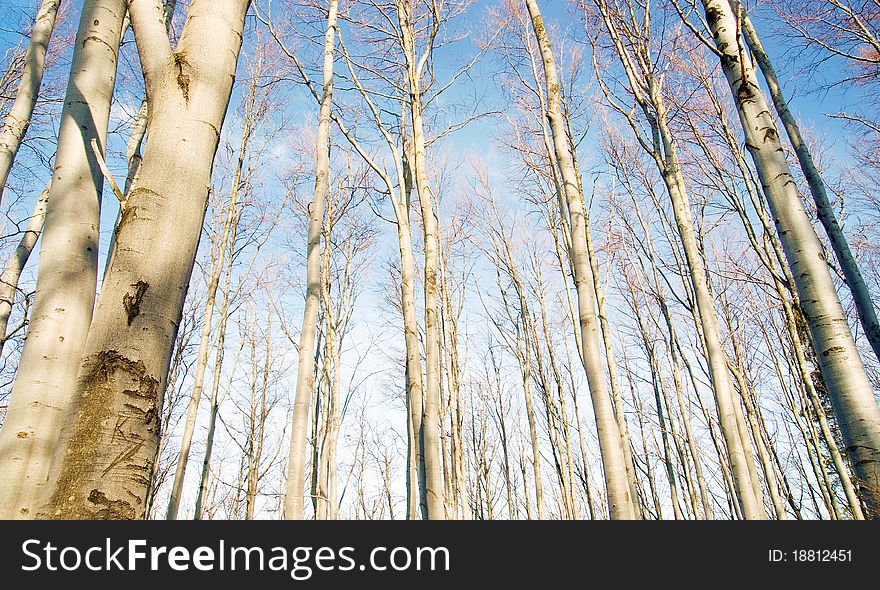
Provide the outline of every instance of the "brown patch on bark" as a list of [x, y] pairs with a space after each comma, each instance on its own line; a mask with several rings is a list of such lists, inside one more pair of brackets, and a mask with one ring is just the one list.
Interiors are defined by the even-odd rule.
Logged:
[[120, 218], [115, 229], [115, 235], [117, 240], [123, 227], [138, 218], [138, 214], [137, 213], [138, 207], [129, 205], [131, 196], [139, 189], [134, 189], [130, 194], [125, 207], [121, 211]]
[[135, 288], [134, 293], [126, 293], [123, 297], [123, 305], [127, 314], [127, 325], [130, 326], [135, 318], [140, 314], [140, 304], [144, 295], [149, 288], [149, 284], [143, 281], [139, 281], [131, 286]]
[[188, 103], [189, 97], [190, 76], [184, 73], [184, 68], [188, 66], [184, 52], [178, 52], [174, 54], [174, 62], [178, 70], [177, 83], [182, 93], [184, 100]]
[[130, 503], [123, 500], [109, 500], [104, 493], [94, 488], [88, 496], [88, 501], [99, 508], [94, 514], [93, 518], [103, 520], [133, 520], [136, 516], [136, 510]]
[[[71, 427], [58, 478], [47, 508], [46, 518], [61, 519], [129, 519], [142, 517], [148, 483], [147, 479], [158, 443], [158, 426], [159, 380], [148, 374], [145, 363], [127, 358], [115, 350], [108, 350], [85, 357], [77, 385], [78, 410]], [[152, 453], [138, 453], [144, 446], [151, 447]], [[107, 497], [123, 495], [125, 499]]]

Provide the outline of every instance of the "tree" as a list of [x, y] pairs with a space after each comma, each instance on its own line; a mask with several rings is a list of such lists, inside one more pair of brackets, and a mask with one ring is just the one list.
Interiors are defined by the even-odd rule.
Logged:
[[554, 152], [559, 168], [568, 210], [572, 241], [569, 249], [577, 290], [583, 362], [587, 373], [600, 441], [610, 515], [616, 519], [630, 519], [635, 517], [634, 503], [626, 474], [623, 446], [602, 366], [595, 307], [594, 275], [587, 256], [586, 239], [586, 217], [582, 195], [578, 192], [579, 182], [575, 175], [572, 156], [560, 106], [560, 88], [550, 41], [540, 12], [535, 0], [526, 0], [534, 31], [542, 58], [546, 82], [547, 104], [547, 116], [553, 140]]
[[193, 1], [178, 44], [172, 51], [166, 32], [162, 4], [158, 2], [128, 2], [151, 109], [149, 119], [150, 142], [116, 231], [116, 251], [105, 278], [77, 376], [72, 409], [65, 424], [63, 440], [55, 466], [54, 488], [44, 511], [52, 518], [142, 519], [161, 427], [158, 416], [176, 334], [199, 239], [210, 182], [211, 169], [229, 99], [242, 40], [249, 0]]
[[600, 81], [607, 99], [617, 111], [625, 116], [639, 143], [653, 160], [662, 179], [672, 204], [676, 227], [684, 252], [697, 311], [695, 319], [700, 328], [722, 431], [729, 456], [737, 496], [747, 519], [762, 519], [766, 517], [763, 505], [760, 484], [752, 475], [753, 463], [750, 456], [750, 443], [738, 418], [738, 402], [735, 398], [728, 367], [728, 359], [721, 340], [714, 300], [710, 289], [704, 260], [699, 250], [691, 210], [691, 206], [673, 133], [668, 120], [669, 111], [662, 90], [664, 75], [656, 73], [650, 45], [650, 9], [641, 14], [642, 23], [636, 23], [634, 17], [624, 20], [623, 14], [637, 14], [632, 4], [620, 12], [612, 10], [604, 0], [594, 0], [626, 76], [629, 92], [648, 124], [645, 138], [626, 105], [618, 105], [605, 84]]
[[859, 481], [861, 492], [873, 518], [880, 518], [880, 409], [873, 393], [824, 258], [821, 245], [802, 204], [781, 146], [779, 134], [762, 91], [758, 85], [751, 61], [742, 49], [739, 31], [740, 14], [735, 14], [727, 0], [703, 0], [702, 4], [714, 41], [715, 53], [719, 58], [737, 108], [747, 147], [762, 183], [787, 260], [791, 267], [820, 368], [847, 446], [847, 451]]
[[[19, 363], [9, 409], [0, 436], [0, 463], [0, 516], [8, 518], [32, 518], [36, 513], [48, 476], [53, 455], [58, 445], [62, 424], [69, 412], [75, 378], [92, 316], [97, 278], [98, 234], [100, 201], [104, 181], [98, 160], [104, 147], [116, 74], [117, 55], [125, 8], [125, 0], [86, 0], [83, 5], [59, 130], [54, 171], [50, 188], [42, 236], [36, 293], [25, 345]], [[98, 150], [93, 152], [91, 141], [97, 140]]]
[[316, 174], [314, 194], [310, 209], [307, 244], [307, 291], [299, 344], [299, 357], [292, 423], [285, 514], [289, 519], [302, 519], [304, 500], [306, 449], [308, 429], [308, 419], [315, 379], [313, 362], [318, 311], [322, 293], [321, 243], [325, 205], [329, 190], [330, 174], [330, 151], [331, 115], [333, 95], [333, 70], [338, 0], [330, 0], [328, 14], [323, 56], [323, 88], [321, 92], [318, 128], [316, 143]]
[[24, 59], [25, 63], [12, 107], [8, 113], [0, 130], [0, 198], [1, 200], [16, 155], [29, 126], [31, 117], [38, 98], [43, 76], [45, 58], [54, 28], [61, 0], [42, 0], [38, 10]]

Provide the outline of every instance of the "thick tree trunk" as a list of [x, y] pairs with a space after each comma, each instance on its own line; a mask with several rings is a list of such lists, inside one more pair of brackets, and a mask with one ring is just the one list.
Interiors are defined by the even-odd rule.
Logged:
[[45, 57], [54, 27], [61, 0], [42, 0], [31, 33], [30, 41], [24, 57], [24, 67], [21, 74], [21, 79], [11, 109], [7, 114], [0, 131], [0, 200], [4, 192], [13, 163], [29, 126], [42, 81]]
[[235, 74], [249, 0], [193, 0], [176, 51], [170, 49], [160, 1], [128, 3], [151, 106], [149, 127], [151, 148], [147, 151], [116, 232], [118, 246], [99, 297], [76, 383], [74, 398], [53, 472], [54, 490], [44, 511], [48, 517], [82, 519], [142, 519], [161, 427], [158, 414], [162, 402], [170, 360], [203, 223], [212, 166]]
[[308, 421], [315, 381], [313, 362], [318, 309], [321, 297], [321, 240], [325, 205], [329, 189], [330, 159], [330, 130], [332, 103], [333, 69], [338, 0], [330, 0], [323, 56], [323, 89], [320, 104], [316, 151], [316, 175], [314, 195], [311, 207], [308, 231], [307, 262], [307, 292], [300, 337], [296, 387], [294, 401], [285, 505], [285, 518], [298, 520], [302, 518], [304, 502], [305, 470], [308, 430]]
[[624, 453], [617, 421], [608, 389], [602, 364], [595, 305], [594, 279], [586, 251], [586, 218], [573, 165], [560, 105], [560, 89], [550, 42], [536, 0], [526, 0], [544, 66], [548, 104], [547, 112], [556, 156], [560, 170], [570, 217], [572, 240], [570, 252], [577, 290], [583, 360], [591, 393], [602, 455], [610, 515], [614, 519], [633, 519], [635, 515], [626, 470]]
[[721, 64], [731, 89], [749, 150], [761, 180], [786, 257], [792, 270], [802, 308], [808, 324], [816, 357], [847, 446], [847, 450], [871, 518], [880, 518], [880, 409], [874, 396], [824, 258], [821, 245], [805, 211], [783, 151], [779, 135], [765, 98], [758, 85], [753, 67], [741, 47], [737, 34], [738, 26], [728, 0], [701, 0], [721, 59]]
[[101, 196], [104, 179], [90, 145], [92, 138], [104, 147], [115, 79], [120, 32], [125, 11], [125, 0], [87, 0], [83, 6], [60, 125], [55, 164], [42, 236], [36, 294], [26, 341], [19, 364], [4, 427], [0, 435], [0, 518], [32, 518], [42, 501], [41, 490], [46, 482], [63, 421], [67, 414], [75, 380], [93, 311], [97, 279], [98, 234]]

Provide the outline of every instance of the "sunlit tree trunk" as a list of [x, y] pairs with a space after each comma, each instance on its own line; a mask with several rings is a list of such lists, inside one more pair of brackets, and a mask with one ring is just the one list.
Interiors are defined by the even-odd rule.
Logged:
[[578, 312], [582, 345], [582, 353], [596, 418], [604, 469], [610, 516], [614, 519], [633, 519], [635, 514], [626, 472], [624, 453], [618, 426], [603, 369], [596, 317], [594, 279], [586, 251], [586, 217], [582, 200], [578, 192], [572, 158], [560, 106], [560, 89], [550, 42], [536, 0], [526, 0], [543, 63], [546, 82], [547, 102], [547, 114], [553, 140], [554, 150], [561, 174], [570, 220], [572, 243], [570, 251], [578, 296]]
[[438, 222], [433, 193], [429, 183], [423, 117], [422, 77], [431, 52], [439, 21], [435, 19], [427, 49], [423, 55], [417, 55], [410, 11], [412, 7], [410, 0], [397, 0], [397, 10], [401, 41], [406, 64], [409, 89], [409, 107], [412, 129], [412, 168], [421, 210], [424, 235], [424, 255], [425, 371], [424, 405], [422, 431], [425, 467], [425, 484], [428, 519], [445, 519], [440, 431], [440, 349], [438, 287], [438, 270], [439, 248]]
[[115, 81], [120, 32], [125, 11], [125, 0], [87, 0], [83, 5], [66, 95], [61, 117], [53, 175], [50, 187], [42, 237], [36, 293], [27, 335], [3, 428], [0, 432], [0, 518], [32, 518], [38, 509], [63, 422], [67, 414], [75, 380], [95, 301], [100, 203], [104, 179], [91, 145], [93, 139], [103, 151]]
[[309, 217], [307, 259], [307, 292], [300, 337], [296, 387], [294, 398], [285, 511], [285, 518], [301, 520], [304, 504], [305, 471], [308, 425], [308, 419], [315, 379], [313, 363], [317, 318], [321, 295], [321, 240], [325, 203], [329, 189], [330, 130], [332, 102], [334, 52], [338, 0], [330, 0], [323, 56], [323, 91], [321, 96], [316, 151], [316, 175], [314, 195]]
[[804, 209], [780, 142], [780, 137], [765, 98], [757, 83], [754, 70], [740, 43], [737, 20], [727, 0], [702, 0], [704, 10], [724, 72], [731, 89], [744, 133], [747, 147], [761, 179], [780, 239], [794, 277], [804, 314], [808, 324], [816, 357], [832, 402], [862, 494], [872, 518], [880, 518], [880, 408], [874, 395], [844, 314], [817, 236]]
[[163, 397], [171, 355], [204, 218], [213, 161], [229, 99], [241, 45], [248, 0], [193, 1], [176, 50], [170, 49], [161, 2], [128, 3], [151, 108], [149, 118], [150, 143], [117, 229], [117, 249], [102, 288], [77, 377], [72, 409], [65, 424], [63, 442], [53, 469], [55, 486], [44, 512], [52, 518], [121, 519], [142, 518], [161, 427], [158, 415]]
[[13, 103], [0, 129], [0, 198], [2, 198], [14, 160], [29, 126], [39, 93], [43, 76], [45, 59], [49, 43], [55, 27], [56, 17], [62, 0], [42, 0], [37, 12], [29, 43], [24, 58], [24, 66]]

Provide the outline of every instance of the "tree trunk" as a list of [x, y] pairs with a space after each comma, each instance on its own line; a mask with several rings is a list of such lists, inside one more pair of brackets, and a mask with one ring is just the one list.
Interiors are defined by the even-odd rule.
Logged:
[[151, 5], [128, 3], [151, 106], [149, 121], [151, 149], [147, 151], [117, 229], [117, 248], [98, 300], [76, 383], [73, 408], [64, 427], [64, 442], [53, 470], [56, 484], [45, 511], [52, 518], [85, 519], [141, 519], [161, 428], [158, 417], [164, 392], [171, 355], [203, 223], [212, 166], [235, 74], [249, 0], [193, 1], [176, 52], [171, 49], [165, 29], [161, 3], [155, 0]]
[[0, 276], [0, 354], [9, 336], [7, 332], [9, 319], [13, 309], [16, 291], [21, 274], [30, 256], [42, 230], [45, 218], [50, 188], [48, 185], [38, 198], [26, 228], [14, 253]]
[[802, 135], [798, 123], [789, 108], [770, 58], [765, 51], [749, 17], [744, 15], [741, 21], [744, 37], [764, 77], [777, 113], [784, 126], [816, 205], [818, 218], [825, 230], [836, 258], [844, 275], [845, 282], [851, 293], [855, 307], [868, 340], [876, 356], [880, 360], [880, 326], [870, 293], [838, 220], [828, 196], [825, 184], [813, 159], [811, 152]]
[[610, 516], [614, 519], [635, 519], [634, 501], [630, 493], [619, 429], [602, 366], [595, 307], [594, 279], [586, 251], [586, 218], [582, 200], [577, 189], [578, 185], [560, 106], [560, 89], [550, 42], [536, 0], [526, 0], [527, 5], [543, 62], [547, 95], [547, 114], [553, 140], [555, 154], [560, 170], [569, 212], [572, 237], [570, 253], [577, 291], [583, 361], [586, 371], [595, 413], [605, 476]]
[[125, 11], [125, 0], [87, 0], [83, 6], [60, 125], [54, 170], [50, 188], [41, 245], [36, 294], [26, 341], [19, 364], [8, 410], [0, 437], [0, 518], [33, 518], [43, 498], [41, 491], [46, 481], [63, 422], [67, 414], [74, 383], [93, 312], [97, 279], [98, 234], [101, 196], [104, 179], [90, 144], [93, 138], [104, 148], [115, 79], [120, 32]]
[[720, 55], [722, 67], [731, 89], [749, 150], [761, 180], [786, 257], [792, 270], [800, 300], [809, 328], [816, 357], [835, 411], [860, 488], [871, 518], [880, 519], [880, 411], [851, 333], [822, 252], [822, 247], [805, 211], [784, 155], [779, 135], [749, 59], [740, 48], [737, 22], [727, 0], [702, 0], [707, 20]]
[[397, 9], [404, 54], [406, 59], [409, 88], [409, 103], [412, 127], [412, 163], [416, 190], [419, 198], [424, 234], [425, 365], [424, 409], [422, 423], [422, 432], [425, 469], [425, 487], [428, 518], [432, 520], [445, 519], [445, 507], [440, 434], [440, 336], [439, 332], [438, 275], [439, 246], [438, 223], [432, 191], [429, 185], [422, 108], [421, 76], [426, 60], [416, 60], [412, 23], [409, 18], [409, 0], [398, 0]]
[[0, 129], [0, 200], [4, 192], [13, 163], [30, 123], [41, 85], [44, 69], [44, 62], [51, 36], [55, 27], [56, 17], [62, 0], [42, 0], [31, 33], [30, 41], [24, 57], [24, 66], [14, 102]]
[[315, 379], [313, 362], [318, 309], [321, 296], [321, 241], [325, 204], [329, 189], [330, 128], [332, 103], [333, 70], [338, 0], [330, 0], [323, 56], [323, 92], [321, 96], [316, 151], [316, 174], [315, 187], [308, 228], [307, 267], [307, 294], [300, 337], [296, 387], [293, 412], [287, 486], [285, 505], [285, 518], [298, 520], [302, 518], [304, 500], [305, 470], [309, 414]]

